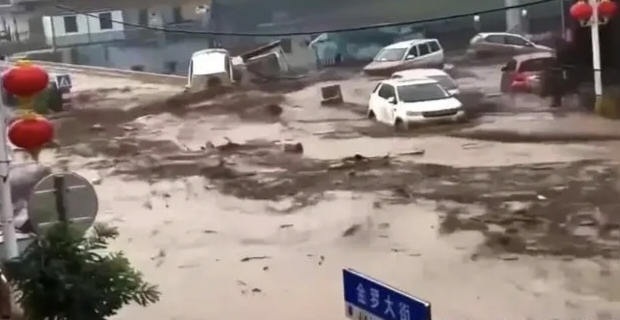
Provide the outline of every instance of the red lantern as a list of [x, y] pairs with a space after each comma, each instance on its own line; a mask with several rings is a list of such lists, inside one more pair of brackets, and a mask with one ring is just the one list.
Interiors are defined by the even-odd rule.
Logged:
[[570, 15], [575, 19], [579, 21], [585, 21], [589, 20], [592, 16], [594, 12], [592, 6], [591, 6], [587, 3], [584, 1], [577, 1], [570, 9]]
[[8, 129], [8, 140], [16, 146], [25, 150], [36, 160], [38, 160], [38, 156], [41, 150], [45, 145], [53, 140], [54, 134], [54, 128], [52, 123], [47, 119], [41, 116], [33, 115], [29, 115], [13, 122]]
[[617, 10], [617, 4], [613, 1], [606, 0], [602, 0], [598, 5], [598, 13], [601, 18], [605, 18], [608, 19], [612, 17], [616, 14]]
[[49, 81], [49, 75], [45, 70], [27, 61], [19, 61], [16, 65], [5, 72], [2, 77], [3, 86], [7, 92], [18, 97], [30, 97], [39, 92], [47, 88]]

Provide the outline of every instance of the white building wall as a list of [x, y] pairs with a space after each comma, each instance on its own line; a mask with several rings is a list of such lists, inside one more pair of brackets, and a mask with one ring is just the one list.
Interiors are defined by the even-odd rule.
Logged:
[[316, 57], [314, 52], [308, 45], [310, 41], [309, 37], [305, 36], [294, 36], [290, 37], [291, 43], [291, 52], [286, 54], [286, 58], [288, 62], [293, 69], [307, 70], [316, 69]]
[[[43, 22], [44, 33], [46, 37], [46, 42], [48, 45], [65, 46], [88, 43], [118, 40], [124, 39], [123, 13], [119, 9], [118, 11], [93, 12], [88, 15], [82, 14], [55, 16], [42, 16]], [[99, 15], [105, 13], [111, 13], [111, 20], [116, 22], [112, 22], [111, 29], [102, 29], [101, 26]], [[77, 26], [77, 31], [67, 30], [65, 23], [65, 17], [75, 17]]]

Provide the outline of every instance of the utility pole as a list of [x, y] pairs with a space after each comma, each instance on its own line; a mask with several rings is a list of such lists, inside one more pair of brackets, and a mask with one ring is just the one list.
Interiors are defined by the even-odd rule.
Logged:
[[600, 43], [599, 30], [599, 25], [601, 22], [599, 18], [598, 5], [598, 0], [589, 0], [589, 4], [594, 8], [590, 25], [591, 34], [592, 50], [593, 63], [594, 79], [594, 88], [596, 99], [595, 101], [596, 105], [600, 104], [602, 100], [603, 90], [602, 82], [601, 63]]
[[52, 16], [49, 16], [50, 20], [51, 41], [52, 51], [55, 52], [56, 52], [57, 48], [56, 41], [56, 36], [54, 18], [56, 17]]
[[[17, 236], [15, 226], [11, 190], [9, 182], [10, 168], [9, 146], [7, 132], [6, 106], [4, 106], [4, 102], [0, 98], [0, 206], [0, 222], [2, 226], [3, 237], [3, 241], [5, 252], [5, 258], [8, 259], [16, 258], [19, 254], [17, 242]], [[11, 12], [14, 8], [14, 2], [12, 0], [10, 5], [0, 5], [0, 12]], [[0, 78], [0, 88], [2, 83]]]
[[519, 0], [504, 0], [504, 6], [512, 9], [506, 9], [506, 31], [513, 33], [521, 33], [523, 32], [521, 23], [522, 19], [521, 14], [521, 8], [513, 8], [521, 4]]

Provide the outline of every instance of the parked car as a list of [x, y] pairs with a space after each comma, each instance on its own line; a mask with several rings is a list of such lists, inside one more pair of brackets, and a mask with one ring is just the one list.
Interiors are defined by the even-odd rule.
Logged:
[[502, 74], [500, 84], [500, 90], [503, 94], [507, 92], [537, 93], [540, 87], [540, 77], [543, 71], [548, 69], [555, 60], [555, 54], [548, 52], [534, 53], [516, 56], [509, 60], [501, 70]]
[[554, 50], [549, 47], [537, 44], [520, 35], [516, 34], [501, 32], [496, 33], [479, 33], [470, 40], [470, 44], [466, 54], [470, 57], [481, 58], [485, 58], [501, 56], [512, 56], [520, 54], [539, 52], [551, 52]]
[[461, 102], [449, 94], [435, 79], [389, 79], [380, 82], [373, 91], [369, 100], [368, 117], [393, 126], [397, 129], [401, 130], [409, 128], [412, 124], [447, 121], [451, 122], [465, 120], [465, 114]]
[[394, 79], [422, 79], [427, 78], [435, 80], [445, 89], [446, 89], [451, 96], [457, 96], [461, 93], [455, 80], [451, 77], [443, 70], [423, 68], [424, 69], [415, 69], [400, 71], [394, 73], [391, 78]]
[[441, 45], [437, 39], [416, 39], [414, 40], [404, 41], [392, 44], [382, 49], [375, 57], [372, 62], [364, 67], [364, 72], [368, 75], [391, 75], [394, 71], [405, 70], [415, 68], [436, 68], [443, 69], [445, 58], [444, 51]]

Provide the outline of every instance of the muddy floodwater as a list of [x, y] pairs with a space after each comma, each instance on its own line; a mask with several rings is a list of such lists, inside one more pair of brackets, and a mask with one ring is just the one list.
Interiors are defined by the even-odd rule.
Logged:
[[[149, 280], [161, 285], [163, 301], [149, 308], [128, 307], [117, 319], [240, 319], [258, 318], [311, 320], [322, 319], [345, 319], [340, 269], [351, 267], [431, 302], [435, 319], [620, 319], [620, 222], [619, 145], [615, 133], [620, 126], [579, 115], [558, 115], [534, 107], [520, 112], [496, 112], [478, 117], [465, 125], [443, 125], [396, 134], [392, 128], [366, 120], [365, 96], [374, 88], [374, 81], [357, 79], [341, 81], [346, 104], [338, 106], [320, 106], [319, 84], [280, 92], [255, 90], [230, 93], [214, 97], [170, 97], [180, 92], [175, 88], [99, 78], [100, 86], [111, 80], [109, 89], [77, 88], [72, 110], [57, 119], [59, 149], [45, 153], [45, 161], [79, 172], [95, 183], [101, 202], [100, 220], [119, 226], [122, 236], [113, 246], [124, 251]], [[587, 123], [593, 130], [573, 139], [545, 123], [555, 123], [558, 128]], [[553, 139], [535, 138], [538, 127], [556, 133]], [[472, 131], [485, 129], [487, 133], [471, 138]], [[602, 126], [609, 130], [595, 135]]]

